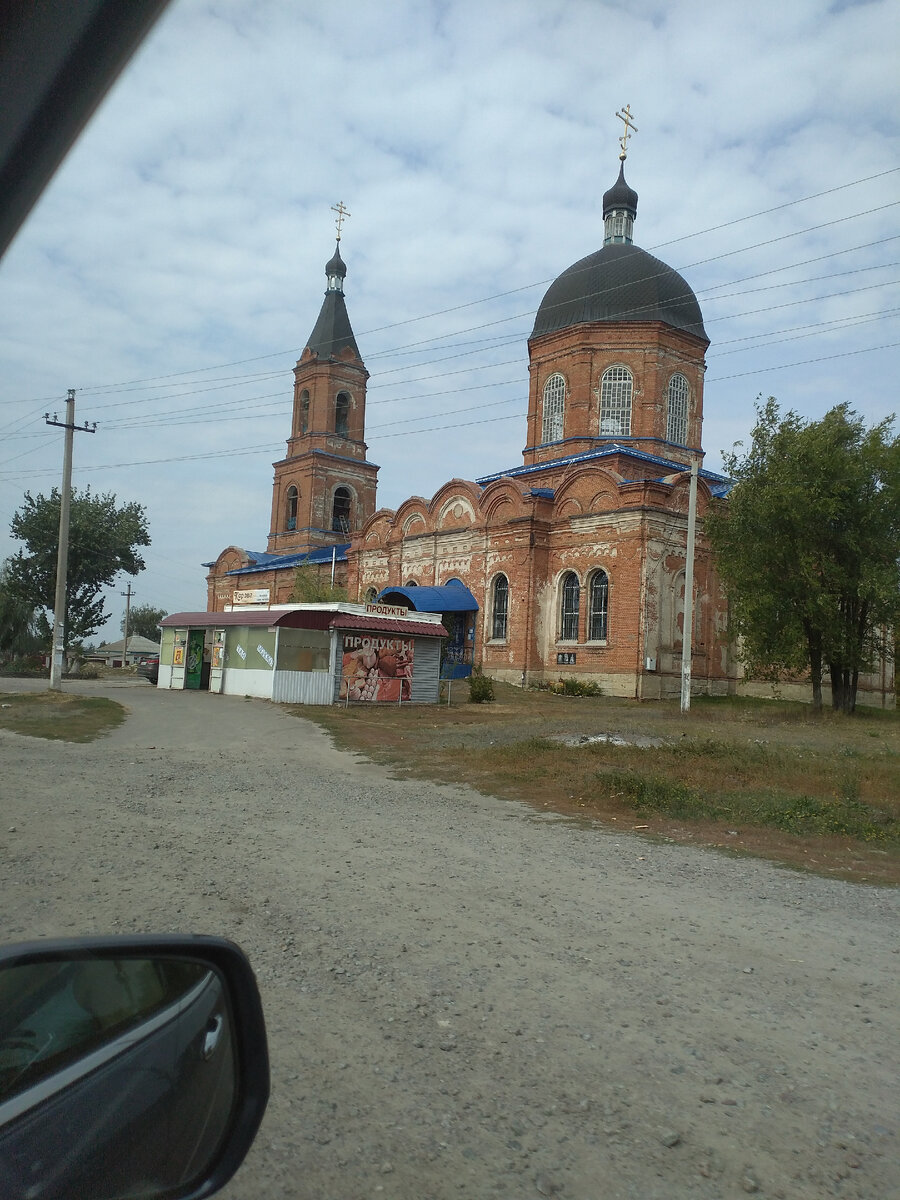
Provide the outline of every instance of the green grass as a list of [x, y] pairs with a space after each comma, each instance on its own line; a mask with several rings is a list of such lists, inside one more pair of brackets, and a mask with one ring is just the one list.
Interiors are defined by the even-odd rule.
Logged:
[[89, 742], [117, 727], [125, 719], [126, 711], [120, 704], [102, 697], [77, 696], [72, 694], [47, 691], [27, 694], [11, 693], [0, 694], [0, 728], [24, 736], [75, 742]]
[[655, 813], [682, 820], [711, 820], [739, 825], [770, 826], [791, 834], [844, 835], [861, 841], [900, 842], [900, 821], [890, 814], [864, 804], [858, 798], [858, 784], [854, 776], [843, 779], [835, 797], [819, 798], [774, 787], [737, 792], [724, 792], [720, 789], [699, 790], [677, 779], [628, 770], [598, 773], [597, 785], [618, 796], [638, 813]]
[[[710, 821], [744, 827], [768, 827], [793, 835], [847, 836], [862, 842], [900, 843], [900, 814], [896, 804], [879, 804], [896, 794], [896, 755], [875, 753], [867, 762], [853, 747], [838, 747], [826, 754], [758, 741], [733, 742], [714, 738], [685, 738], [657, 748], [642, 749], [599, 742], [572, 750], [548, 738], [536, 736], [479, 752], [481, 757], [529, 782], [539, 778], [570, 781], [570, 793], [588, 802], [613, 801], [644, 815], [652, 813], [683, 822]], [[579, 762], [591, 768], [579, 770]]]

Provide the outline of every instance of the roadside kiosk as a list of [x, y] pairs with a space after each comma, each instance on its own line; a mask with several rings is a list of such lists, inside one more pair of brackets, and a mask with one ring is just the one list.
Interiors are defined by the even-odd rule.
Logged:
[[439, 614], [413, 613], [399, 605], [332, 602], [268, 606], [227, 606], [223, 612], [188, 612], [172, 614], [162, 620], [158, 687], [171, 690], [207, 690], [218, 693], [265, 698], [280, 702], [320, 705], [336, 703], [436, 703], [439, 698], [442, 641], [447, 635]]

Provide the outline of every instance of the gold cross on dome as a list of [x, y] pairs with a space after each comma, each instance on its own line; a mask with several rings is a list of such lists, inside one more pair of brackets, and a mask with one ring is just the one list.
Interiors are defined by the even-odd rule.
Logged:
[[633, 116], [631, 113], [629, 104], [615, 114], [617, 118], [621, 119], [624, 123], [624, 134], [619, 138], [620, 146], [620, 160], [624, 161], [627, 155], [627, 142], [631, 135], [631, 130], [638, 132], [637, 126], [633, 122]]
[[351, 215], [349, 211], [345, 206], [343, 201], [339, 201], [337, 205], [331, 207], [332, 210], [338, 214], [335, 220], [337, 235], [337, 241], [339, 242], [341, 238], [341, 231], [343, 222], [345, 218]]

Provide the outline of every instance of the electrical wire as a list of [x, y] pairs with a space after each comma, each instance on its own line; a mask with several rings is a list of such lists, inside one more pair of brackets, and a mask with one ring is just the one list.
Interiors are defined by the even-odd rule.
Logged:
[[[658, 244], [650, 249], [657, 249], [764, 216], [895, 173], [899, 168], [891, 168], [884, 171], [791, 201], [690, 234]], [[80, 392], [88, 394], [105, 390], [130, 388], [136, 385], [176, 378], [258, 362], [298, 352], [296, 347], [291, 350], [275, 352], [222, 364], [196, 368], [166, 375], [128, 381], [117, 384], [99, 384], [78, 388]], [[896, 201], [809, 227], [700, 260], [679, 269], [681, 271], [770, 245], [880, 211], [900, 203]], [[384, 325], [365, 331], [361, 337], [445, 315], [526, 291], [547, 284], [552, 280], [541, 280], [499, 293], [427, 314]], [[473, 332], [483, 328], [488, 328], [500, 322], [488, 322], [459, 332]], [[421, 345], [455, 335], [447, 333], [411, 345]], [[46, 397], [43, 401], [32, 400], [33, 403], [46, 402]], [[403, 347], [407, 352], [411, 347]]]

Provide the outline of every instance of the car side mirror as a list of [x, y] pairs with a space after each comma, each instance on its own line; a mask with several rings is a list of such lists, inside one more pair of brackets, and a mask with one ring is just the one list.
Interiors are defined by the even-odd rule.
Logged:
[[142, 1200], [195, 1200], [212, 1195], [230, 1179], [246, 1155], [262, 1120], [269, 1094], [269, 1064], [264, 1019], [255, 977], [241, 949], [223, 938], [184, 936], [82, 938], [30, 943], [0, 949], [0, 1195], [6, 1200]]

